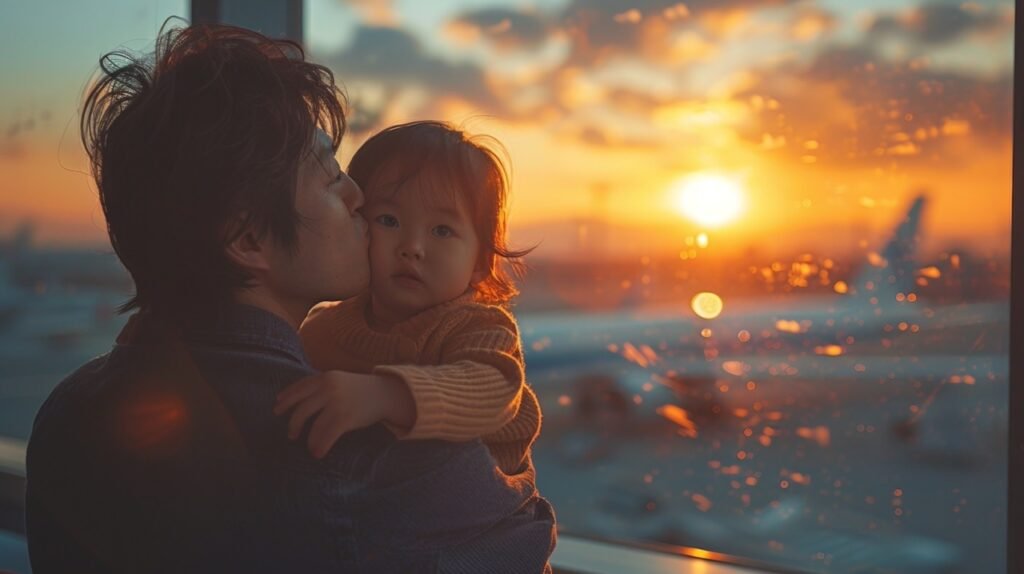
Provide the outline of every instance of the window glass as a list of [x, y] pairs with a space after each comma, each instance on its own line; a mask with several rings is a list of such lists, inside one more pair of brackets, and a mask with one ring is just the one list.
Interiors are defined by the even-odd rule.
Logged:
[[[1001, 572], [1005, 569], [1006, 472], [1013, 2], [862, 1], [524, 2], [347, 2], [308, 0], [305, 6], [307, 46], [348, 87], [353, 117], [342, 160], [376, 129], [410, 119], [442, 119], [501, 140], [513, 161], [512, 246], [536, 246], [515, 307], [527, 352], [527, 373], [544, 409], [544, 431], [534, 450], [540, 489], [555, 505], [563, 531], [621, 541], [689, 546], [810, 571]], [[92, 356], [104, 352], [124, 321], [115, 310], [130, 291], [130, 280], [112, 256], [77, 130], [80, 98], [100, 55], [118, 46], [147, 51], [166, 16], [188, 14], [186, 1], [16, 2], [0, 23], [0, 437], [27, 438], [35, 411], [58, 380]]]
[[512, 245], [535, 246], [515, 309], [525, 341], [528, 378], [544, 409], [544, 430], [534, 452], [541, 490], [554, 502], [563, 531], [623, 541], [690, 546], [808, 571], [1001, 572], [1005, 569], [1008, 290], [1011, 184], [1013, 2], [934, 2], [925, 0], [613, 2], [588, 1], [348, 2], [309, 0], [305, 6], [307, 45], [347, 85], [355, 122], [342, 152], [346, 157], [375, 129], [412, 119], [439, 118], [500, 139], [513, 161]]
[[151, 52], [157, 32], [168, 17], [189, 15], [186, 0], [104, 0], [100, 2], [49, 1], [7, 3], [0, 17], [0, 296], [0, 438], [27, 440], [35, 413], [51, 390], [61, 379], [90, 358], [107, 351], [124, 320], [115, 310], [131, 291], [130, 278], [112, 254], [94, 184], [79, 136], [79, 112], [84, 92], [103, 54], [118, 48]]

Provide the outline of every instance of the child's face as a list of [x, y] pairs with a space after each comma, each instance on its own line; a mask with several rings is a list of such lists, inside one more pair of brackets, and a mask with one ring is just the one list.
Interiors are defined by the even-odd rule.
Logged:
[[387, 310], [395, 319], [404, 319], [429, 308], [453, 299], [465, 293], [473, 281], [483, 277], [477, 269], [480, 256], [480, 244], [470, 216], [461, 202], [439, 197], [413, 180], [396, 193], [385, 192], [368, 194], [373, 200], [367, 202], [363, 212], [370, 226], [370, 249], [371, 287], [375, 305]]

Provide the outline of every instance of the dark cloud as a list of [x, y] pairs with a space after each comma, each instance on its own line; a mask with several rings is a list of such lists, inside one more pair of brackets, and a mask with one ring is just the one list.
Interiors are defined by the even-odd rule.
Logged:
[[0, 140], [0, 159], [9, 160], [16, 160], [21, 159], [27, 156], [27, 150], [25, 146], [22, 142], [11, 139], [7, 139], [5, 140]]
[[51, 113], [47, 110], [43, 110], [39, 115], [39, 122], [33, 116], [26, 119], [17, 119], [11, 122], [5, 128], [0, 128], [0, 159], [18, 159], [23, 157], [27, 154], [26, 139], [32, 137], [31, 132], [35, 131], [39, 125], [48, 123]]
[[502, 103], [487, 83], [483, 70], [474, 64], [466, 63], [453, 63], [427, 53], [417, 39], [409, 33], [397, 28], [364, 26], [357, 30], [350, 45], [335, 55], [326, 57], [326, 62], [335, 73], [341, 83], [357, 80], [369, 80], [389, 89], [417, 86], [425, 89], [432, 95], [450, 95], [459, 97], [488, 113], [499, 113], [503, 111]]
[[939, 3], [919, 6], [912, 12], [903, 16], [883, 15], [876, 18], [869, 29], [869, 36], [875, 38], [887, 36], [906, 36], [919, 43], [929, 45], [942, 44], [952, 42], [971, 32], [994, 32], [1012, 29], [1012, 21], [1003, 14], [994, 9], [987, 9], [967, 4], [962, 5]]
[[[564, 64], [568, 66], [593, 66], [614, 57], [623, 56], [659, 60], [670, 53], [670, 36], [677, 28], [689, 26], [690, 3], [667, 0], [622, 1], [618, 0], [574, 0], [558, 13], [545, 13], [502, 8], [495, 8], [466, 12], [453, 19], [452, 24], [468, 27], [499, 47], [536, 47], [556, 35], [568, 40], [569, 54]], [[723, 0], [721, 4], [736, 4], [730, 0]], [[704, 0], [705, 4], [713, 4], [713, 0]]]
[[[747, 12], [765, 6], [787, 4], [794, 0], [694, 0], [683, 2], [667, 0], [574, 0], [565, 8], [557, 23], [569, 35], [571, 42], [570, 62], [578, 63], [599, 62], [611, 56], [635, 54], [650, 58], [669, 52], [673, 32], [681, 28], [695, 27], [697, 21], [710, 14], [733, 11]], [[717, 33], [722, 30], [708, 29], [704, 31]]]
[[533, 48], [543, 44], [549, 35], [548, 25], [539, 14], [525, 12], [502, 8], [486, 8], [461, 14], [454, 19], [453, 23], [466, 26], [477, 31], [485, 39], [502, 48]]
[[[4, 136], [9, 139], [17, 138], [19, 136], [32, 131], [36, 128], [37, 123], [35, 118], [27, 118], [29, 119], [17, 120], [10, 123], [4, 133]], [[46, 117], [48, 120], [48, 111]]]
[[[364, 26], [357, 31], [351, 44], [328, 61], [342, 82], [367, 81], [382, 87], [390, 99], [407, 87], [423, 88], [431, 98], [459, 97], [481, 111], [510, 121], [562, 123], [559, 135], [601, 147], [649, 147], [662, 145], [652, 111], [685, 100], [701, 101], [703, 94], [644, 90], [643, 86], [615, 87], [589, 74], [604, 57], [625, 55], [642, 59], [682, 26], [694, 28], [701, 21], [727, 16], [730, 12], [786, 3], [790, 0], [700, 0], [685, 3], [685, 13], [678, 2], [662, 1], [573, 0], [563, 12], [553, 15], [496, 8], [466, 12], [453, 21], [474, 28], [488, 41], [526, 48], [538, 46], [553, 34], [564, 34], [571, 46], [568, 59], [531, 81], [529, 87], [512, 82], [499, 90], [476, 63], [453, 63], [428, 53], [411, 33], [397, 28]], [[995, 80], [927, 68], [920, 60], [897, 62], [881, 58], [873, 47], [880, 34], [915, 34], [924, 42], [937, 42], [995, 26], [993, 18], [1005, 19], [1005, 8], [929, 5], [901, 17], [879, 17], [861, 45], [852, 47], [827, 47], [808, 63], [800, 59], [744, 73], [751, 88], [735, 96], [753, 107], [753, 120], [739, 126], [742, 136], [776, 154], [790, 154], [799, 161], [876, 162], [883, 158], [910, 162], [944, 157], [944, 143], [963, 137], [1002, 140], [1009, 137], [1012, 106], [1012, 81], [1008, 76]], [[833, 14], [796, 5], [783, 33], [795, 39], [817, 39], [836, 25]], [[357, 128], [370, 129], [386, 115], [355, 100]], [[607, 114], [603, 123], [588, 116], [595, 109]], [[543, 95], [538, 98], [517, 98], [531, 89]]]
[[[881, 158], [905, 161], [931, 161], [948, 155], [941, 152], [951, 138], [970, 136], [973, 142], [989, 140], [1003, 142], [1012, 135], [1012, 77], [989, 80], [958, 73], [931, 70], [913, 62], [889, 62], [877, 57], [870, 48], [833, 48], [822, 53], [808, 66], [799, 68], [794, 65], [760, 72], [754, 88], [743, 95], [756, 104], [758, 121], [743, 134], [754, 142], [785, 138], [786, 144], [778, 150], [798, 158], [813, 157], [813, 161], [860, 162], [878, 162]], [[778, 106], [759, 105], [768, 100], [778, 101]]]

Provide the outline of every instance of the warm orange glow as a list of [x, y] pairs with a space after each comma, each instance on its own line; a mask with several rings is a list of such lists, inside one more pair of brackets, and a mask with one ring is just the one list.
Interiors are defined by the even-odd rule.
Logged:
[[162, 452], [174, 448], [183, 440], [188, 421], [187, 408], [183, 399], [177, 395], [157, 394], [148, 394], [143, 396], [133, 397], [125, 402], [119, 412], [120, 420], [120, 436], [128, 450], [136, 454], [145, 454], [151, 456], [159, 456]]
[[678, 434], [691, 438], [696, 438], [698, 435], [697, 428], [693, 421], [689, 418], [687, 411], [675, 405], [668, 404], [657, 408], [656, 412], [661, 416], [674, 423], [679, 427]]
[[807, 475], [798, 472], [794, 472], [790, 474], [789, 478], [795, 483], [803, 485], [809, 485], [811, 482], [811, 477]]
[[706, 512], [711, 509], [713, 505], [711, 501], [705, 496], [701, 494], [693, 494], [691, 498], [701, 512]]
[[481, 36], [481, 31], [479, 27], [461, 20], [456, 20], [449, 23], [446, 27], [444, 31], [446, 37], [459, 45], [470, 45], [478, 41]]
[[802, 324], [794, 320], [778, 320], [776, 323], [776, 329], [780, 331], [797, 334], [803, 332]]
[[627, 23], [634, 24], [640, 22], [642, 19], [642, 15], [637, 9], [631, 9], [615, 15], [614, 20], [619, 23]]
[[726, 372], [735, 376], [743, 376], [750, 370], [750, 366], [740, 361], [724, 361], [721, 368]]
[[717, 227], [733, 221], [743, 212], [744, 199], [740, 184], [735, 179], [720, 175], [710, 174], [697, 174], [679, 181], [673, 188], [676, 209], [683, 215], [701, 225], [709, 227]]
[[641, 367], [645, 368], [660, 361], [655, 351], [649, 345], [641, 345], [637, 347], [630, 343], [625, 343], [623, 347], [622, 356], [631, 362]]
[[709, 292], [701, 292], [694, 296], [691, 302], [691, 306], [695, 314], [704, 319], [713, 319], [719, 316], [723, 309], [723, 301], [717, 294]]
[[970, 123], [966, 121], [949, 119], [946, 119], [942, 127], [942, 134], [949, 136], [958, 136], [970, 133]]
[[819, 355], [832, 356], [834, 357], [842, 355], [844, 353], [844, 349], [839, 345], [835, 345], [831, 345], [819, 346], [815, 347], [815, 353]]
[[679, 3], [664, 9], [663, 12], [664, 17], [670, 20], [675, 19], [688, 17], [691, 14], [688, 8], [684, 3]]
[[830, 445], [830, 431], [827, 427], [821, 426], [816, 427], [801, 427], [797, 429], [797, 435], [802, 438], [816, 442], [823, 447]]
[[959, 384], [974, 385], [976, 381], [972, 375], [954, 375], [950, 377], [949, 382], [952, 384]]

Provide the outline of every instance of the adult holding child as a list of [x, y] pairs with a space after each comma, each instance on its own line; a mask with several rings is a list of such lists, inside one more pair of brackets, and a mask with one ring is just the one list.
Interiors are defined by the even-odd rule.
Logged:
[[38, 413], [27, 452], [26, 522], [33, 572], [544, 572], [554, 541], [553, 520], [535, 491], [531, 467], [513, 476], [500, 471], [482, 442], [398, 441], [384, 424], [408, 422], [412, 405], [400, 379], [390, 379], [385, 421], [346, 434], [320, 459], [310, 456], [302, 443], [287, 439], [287, 420], [272, 413], [279, 391], [313, 373], [295, 330], [319, 301], [347, 299], [366, 288], [369, 276], [362, 190], [339, 168], [334, 156], [346, 128], [342, 102], [329, 70], [305, 61], [301, 47], [228, 26], [195, 26], [161, 33], [151, 58], [114, 53], [102, 59], [103, 75], [88, 93], [82, 119], [83, 140], [90, 155], [112, 245], [134, 280], [136, 293], [123, 309], [135, 311], [111, 352], [84, 365], [59, 384]]

